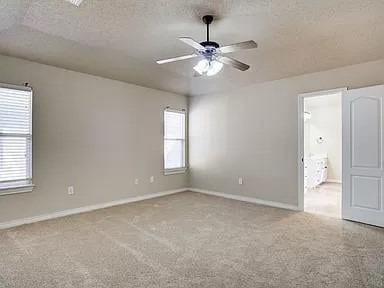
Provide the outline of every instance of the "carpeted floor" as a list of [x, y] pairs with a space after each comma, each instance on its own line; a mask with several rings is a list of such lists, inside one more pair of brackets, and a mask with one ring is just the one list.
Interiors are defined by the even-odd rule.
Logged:
[[267, 207], [189, 192], [120, 206], [0, 231], [0, 287], [136, 287], [339, 287], [384, 287], [384, 229], [320, 216]]

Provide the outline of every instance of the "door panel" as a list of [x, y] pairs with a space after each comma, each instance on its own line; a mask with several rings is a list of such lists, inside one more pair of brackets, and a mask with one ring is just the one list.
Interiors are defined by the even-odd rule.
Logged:
[[380, 168], [381, 140], [380, 135], [381, 123], [381, 103], [380, 99], [371, 97], [360, 97], [350, 102], [351, 114], [351, 130], [352, 164], [353, 167], [365, 167]]
[[380, 177], [355, 176], [352, 175], [352, 186], [351, 184], [352, 192], [352, 207], [362, 208], [369, 209], [380, 210], [381, 206], [380, 203], [382, 190], [381, 192], [381, 181]]
[[384, 86], [376, 86], [372, 87], [350, 90], [345, 93], [342, 100], [343, 118], [343, 181], [342, 214], [343, 218], [351, 220], [384, 227], [384, 212], [383, 181], [384, 177], [383, 168], [383, 113]]

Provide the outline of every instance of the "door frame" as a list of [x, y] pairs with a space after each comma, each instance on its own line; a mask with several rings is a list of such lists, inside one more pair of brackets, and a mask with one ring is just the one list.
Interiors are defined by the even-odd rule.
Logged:
[[298, 211], [304, 211], [304, 99], [310, 97], [323, 96], [328, 94], [332, 94], [341, 93], [342, 99], [347, 89], [345, 86], [344, 88], [339, 88], [327, 90], [323, 90], [314, 92], [302, 93], [298, 95], [298, 159], [297, 157], [298, 165]]

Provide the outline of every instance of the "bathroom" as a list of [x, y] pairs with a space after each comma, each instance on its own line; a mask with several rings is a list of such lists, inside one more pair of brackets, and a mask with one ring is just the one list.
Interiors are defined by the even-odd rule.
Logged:
[[341, 199], [342, 159], [342, 142], [341, 93], [333, 93], [304, 98], [304, 211], [312, 213], [321, 214], [328, 217], [341, 218]]

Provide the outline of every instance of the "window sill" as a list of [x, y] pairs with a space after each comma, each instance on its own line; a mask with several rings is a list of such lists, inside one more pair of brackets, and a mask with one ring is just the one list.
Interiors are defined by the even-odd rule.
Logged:
[[182, 174], [186, 172], [187, 168], [177, 168], [175, 169], [168, 169], [164, 170], [164, 174], [165, 176], [178, 174]]
[[31, 184], [27, 184], [23, 185], [17, 186], [12, 186], [8, 187], [0, 188], [0, 196], [15, 194], [32, 192], [35, 185]]

